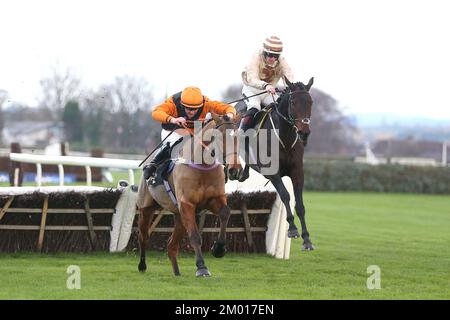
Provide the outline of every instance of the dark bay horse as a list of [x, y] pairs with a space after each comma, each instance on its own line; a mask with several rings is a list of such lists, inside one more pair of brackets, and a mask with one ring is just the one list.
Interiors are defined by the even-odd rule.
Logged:
[[[287, 221], [289, 224], [288, 237], [293, 238], [299, 238], [298, 230], [294, 222], [294, 218], [290, 206], [290, 195], [282, 181], [282, 177], [286, 176], [290, 177], [293, 185], [295, 197], [295, 208], [302, 227], [303, 250], [313, 250], [314, 248], [310, 239], [306, 224], [305, 215], [305, 209], [303, 201], [303, 191], [304, 181], [303, 162], [304, 150], [310, 130], [309, 126], [313, 101], [310, 95], [309, 91], [313, 83], [313, 78], [311, 78], [306, 86], [302, 82], [290, 83], [288, 79], [284, 78], [287, 88], [272, 107], [262, 123], [260, 129], [266, 129], [268, 133], [271, 129], [278, 129], [278, 134], [267, 134], [266, 138], [262, 137], [258, 135], [258, 140], [262, 139], [268, 139], [261, 142], [267, 145], [272, 158], [277, 156], [279, 160], [279, 166], [277, 172], [270, 174], [265, 174], [261, 171], [262, 166], [259, 155], [256, 158], [250, 165], [253, 169], [263, 174], [273, 184], [286, 208], [287, 214]], [[271, 139], [277, 139], [279, 143], [279, 150], [278, 154], [272, 154], [274, 150], [270, 151]], [[250, 148], [245, 150], [245, 159], [247, 164], [249, 163], [249, 151], [256, 155], [257, 151]], [[239, 181], [245, 180], [248, 175], [249, 168], [246, 164], [242, 177]], [[242, 106], [237, 105], [235, 109], [241, 109]]]
[[[206, 209], [219, 216], [220, 230], [218, 238], [211, 249], [213, 256], [222, 258], [225, 254], [226, 228], [230, 214], [225, 191], [225, 174], [221, 161], [228, 166], [227, 172], [229, 179], [238, 179], [242, 173], [242, 169], [239, 159], [238, 136], [233, 134], [237, 127], [238, 117], [233, 121], [226, 116], [220, 117], [213, 114], [213, 120], [206, 124], [196, 136], [182, 145], [181, 156], [176, 162], [173, 170], [168, 176], [168, 183], [173, 192], [171, 198], [167, 190], [167, 185], [147, 186], [145, 179], [141, 179], [137, 203], [139, 211], [139, 227], [140, 261], [137, 269], [142, 272], [146, 271], [145, 251], [149, 243], [149, 229], [155, 213], [164, 209], [170, 211], [174, 214], [174, 230], [169, 239], [167, 247], [174, 274], [178, 276], [180, 272], [177, 261], [181, 239], [187, 234], [191, 245], [195, 251], [197, 271], [196, 276], [211, 276], [206, 266], [203, 258], [201, 249], [202, 241], [196, 221], [196, 213]], [[204, 156], [206, 153], [214, 162], [207, 161]], [[206, 137], [212, 131], [221, 134]], [[200, 159], [200, 163], [195, 160]]]

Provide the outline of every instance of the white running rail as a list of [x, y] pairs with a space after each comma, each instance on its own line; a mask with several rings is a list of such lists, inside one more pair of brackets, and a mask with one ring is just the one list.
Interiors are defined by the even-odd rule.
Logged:
[[[136, 160], [129, 160], [105, 158], [85, 157], [63, 156], [36, 155], [20, 153], [10, 153], [10, 157], [11, 161], [30, 163], [36, 163], [36, 181], [39, 187], [42, 185], [42, 164], [53, 165], [57, 165], [59, 173], [59, 183], [62, 187], [64, 184], [64, 170], [63, 165], [80, 166], [84, 166], [86, 171], [86, 182], [87, 186], [91, 186], [92, 182], [91, 167], [111, 168], [128, 169], [129, 177], [129, 183], [134, 185], [134, 170], [139, 169], [139, 165], [140, 161]], [[18, 181], [18, 178], [14, 177], [14, 181]], [[18, 175], [17, 169], [14, 176]]]

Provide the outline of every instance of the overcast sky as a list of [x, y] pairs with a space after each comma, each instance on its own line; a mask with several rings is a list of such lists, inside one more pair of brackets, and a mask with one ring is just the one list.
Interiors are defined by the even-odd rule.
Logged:
[[85, 85], [94, 89], [102, 83], [111, 82], [115, 76], [128, 75], [143, 76], [154, 86], [156, 95], [160, 97], [176, 92], [189, 85], [199, 86], [205, 94], [214, 99], [230, 84], [240, 82], [240, 73], [254, 51], [260, 47], [264, 38], [272, 34], [280, 36], [285, 45], [285, 56], [293, 70], [295, 79], [306, 83], [311, 76], [315, 77], [315, 86], [336, 98], [347, 113], [391, 113], [434, 118], [450, 118], [450, 34], [449, 6], [446, 1], [429, 0], [421, 1], [378, 0], [374, 1], [277, 0], [175, 1], [166, 0], [156, 1], [41, 0], [37, 1], [1, 0], [0, 5], [0, 88], [8, 91], [13, 100], [33, 105], [39, 92], [39, 79], [48, 74], [51, 66], [57, 64], [73, 68]]

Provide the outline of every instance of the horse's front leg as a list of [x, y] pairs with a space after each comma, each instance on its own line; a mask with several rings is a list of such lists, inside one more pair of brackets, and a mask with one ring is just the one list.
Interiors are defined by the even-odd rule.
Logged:
[[248, 164], [245, 164], [245, 166], [241, 173], [241, 174], [238, 180], [239, 182], [243, 182], [249, 178], [249, 170], [250, 168]]
[[302, 250], [314, 250], [314, 247], [309, 237], [309, 233], [307, 229], [305, 215], [306, 213], [303, 201], [303, 183], [301, 182], [294, 182], [294, 191], [296, 204], [295, 205], [296, 211], [301, 223], [302, 231], [301, 235], [304, 241], [303, 243]]
[[288, 238], [296, 238], [300, 237], [298, 230], [294, 222], [294, 217], [290, 205], [290, 195], [288, 191], [282, 181], [280, 175], [270, 176], [270, 180], [276, 189], [286, 209], [286, 219], [289, 225], [288, 232]]
[[224, 256], [226, 252], [226, 229], [231, 212], [227, 205], [227, 201], [226, 196], [222, 196], [217, 198], [210, 204], [209, 209], [210, 211], [219, 216], [220, 226], [220, 230], [218, 238], [214, 243], [211, 249], [212, 255], [217, 258], [220, 258]]
[[150, 227], [150, 223], [152, 222], [155, 210], [153, 207], [148, 207], [139, 209], [139, 218], [138, 222], [139, 228], [139, 233], [140, 255], [140, 261], [137, 269], [141, 272], [145, 272], [147, 268], [146, 263], [146, 250], [148, 246], [149, 241], [149, 237], [148, 232]]
[[196, 256], [196, 264], [197, 268], [196, 275], [197, 277], [204, 276], [211, 276], [211, 275], [206, 266], [203, 258], [201, 250], [202, 240], [197, 226], [196, 219], [196, 210], [195, 206], [188, 202], [180, 201], [180, 212], [182, 221], [185, 228], [188, 234], [189, 239], [192, 247], [194, 248]]
[[304, 241], [303, 243], [302, 250], [315, 250], [309, 237], [309, 233], [307, 229], [305, 215], [306, 213], [303, 200], [303, 193], [304, 179], [303, 168], [304, 167], [300, 166], [295, 168], [291, 171], [290, 176], [292, 180], [294, 190], [295, 198], [295, 206], [297, 213], [298, 217], [299, 217], [302, 229], [302, 233], [301, 235]]
[[180, 273], [177, 261], [177, 257], [179, 252], [180, 242], [183, 237], [185, 233], [185, 229], [181, 221], [179, 214], [174, 214], [174, 230], [169, 240], [167, 245], [168, 253], [169, 258], [172, 264], [174, 275], [179, 276]]

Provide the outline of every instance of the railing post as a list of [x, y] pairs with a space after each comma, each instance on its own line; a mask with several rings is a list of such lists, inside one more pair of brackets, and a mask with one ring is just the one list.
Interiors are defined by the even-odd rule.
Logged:
[[[10, 185], [13, 186], [17, 187], [22, 185], [23, 181], [23, 166], [21, 162], [11, 161], [9, 179], [10, 177]], [[11, 153], [21, 153], [21, 147], [19, 143], [11, 143]]]
[[20, 172], [20, 168], [16, 167], [14, 170], [14, 180], [13, 185], [14, 187], [18, 187], [19, 185]]
[[134, 185], [134, 173], [133, 169], [128, 169], [129, 177], [129, 183], [130, 185]]
[[36, 163], [37, 172], [36, 173], [36, 180], [37, 184], [39, 187], [42, 186], [42, 168], [41, 163]]
[[63, 166], [62, 164], [58, 164], [59, 178], [59, 184], [60, 186], [64, 186], [64, 171]]
[[86, 172], [86, 182], [87, 186], [92, 186], [92, 175], [90, 166], [85, 166]]

